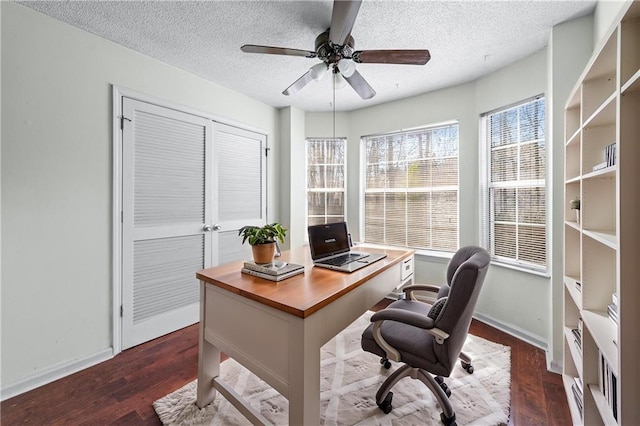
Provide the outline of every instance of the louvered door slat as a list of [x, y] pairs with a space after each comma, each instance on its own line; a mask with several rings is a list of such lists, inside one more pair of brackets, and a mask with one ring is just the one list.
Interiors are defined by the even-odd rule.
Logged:
[[204, 223], [204, 190], [205, 168], [205, 128], [201, 125], [182, 122], [178, 120], [165, 118], [143, 111], [135, 111], [133, 122], [135, 138], [134, 155], [134, 188], [135, 194], [134, 227], [154, 226], [194, 222]]

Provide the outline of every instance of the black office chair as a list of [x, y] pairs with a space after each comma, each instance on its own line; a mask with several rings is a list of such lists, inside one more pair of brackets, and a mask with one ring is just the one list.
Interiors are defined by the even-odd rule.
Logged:
[[[435, 396], [443, 410], [441, 417], [442, 422], [449, 426], [456, 425], [455, 412], [449, 400], [450, 391], [442, 378], [450, 375], [459, 357], [467, 336], [473, 313], [490, 261], [490, 254], [482, 247], [468, 246], [459, 249], [454, 255], [449, 264], [447, 274], [449, 284], [438, 288], [440, 298], [432, 305], [416, 299], [413, 293], [420, 290], [434, 290], [434, 286], [412, 285], [403, 288], [406, 298], [392, 303], [385, 309], [374, 314], [371, 319], [372, 323], [363, 332], [361, 343], [363, 350], [382, 357], [382, 363], [389, 360], [405, 363], [400, 368], [390, 375], [380, 387], [376, 395], [376, 403], [385, 414], [392, 410], [392, 388], [398, 381], [407, 376], [418, 379], [426, 385]], [[462, 364], [470, 366], [470, 359], [462, 356]]]

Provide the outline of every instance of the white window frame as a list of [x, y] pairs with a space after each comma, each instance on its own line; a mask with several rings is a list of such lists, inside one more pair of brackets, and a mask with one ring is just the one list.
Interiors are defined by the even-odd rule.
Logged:
[[[347, 201], [346, 197], [347, 177], [347, 137], [309, 137], [305, 139], [305, 225], [309, 226], [309, 209], [308, 196], [309, 192], [317, 192], [326, 194], [331, 193], [343, 193], [343, 212], [342, 216], [344, 221], [346, 222], [347, 214]], [[309, 188], [309, 142], [318, 142], [319, 141], [342, 141], [343, 143], [344, 156], [342, 165], [344, 173], [343, 186], [340, 188], [335, 187], [315, 188]], [[325, 204], [325, 213], [324, 215], [325, 223], [328, 218], [337, 216], [328, 215], [326, 210], [327, 206]], [[336, 163], [323, 163], [324, 166], [331, 165], [339, 165]], [[326, 173], [324, 182], [326, 182]], [[320, 215], [312, 215], [318, 217]]]
[[[458, 119], [449, 121], [441, 122], [393, 132], [368, 135], [361, 137], [361, 171], [360, 175], [361, 183], [360, 206], [361, 240], [367, 244], [365, 223], [366, 221], [365, 196], [367, 192], [376, 192], [385, 193], [386, 189], [375, 189], [367, 191], [366, 184], [367, 177], [366, 148], [367, 138], [382, 137], [397, 135], [404, 135], [421, 131], [424, 131], [456, 125], [458, 132], [457, 161], [458, 161], [457, 182], [454, 186], [429, 187], [428, 192], [432, 193], [440, 191], [446, 191], [455, 190], [457, 199], [456, 206], [457, 227], [455, 240], [456, 248], [451, 250], [439, 249], [438, 248], [410, 247], [406, 248], [414, 248], [418, 254], [433, 256], [438, 258], [451, 256], [460, 247], [460, 214], [459, 210], [460, 202], [460, 165], [459, 161], [460, 157], [460, 127]], [[420, 192], [420, 188], [406, 188], [405, 193]], [[375, 242], [368, 242], [372, 244], [380, 244]]]
[[[479, 158], [480, 162], [479, 168], [480, 172], [480, 232], [481, 244], [488, 249], [491, 254], [493, 263], [509, 268], [544, 276], [548, 276], [550, 239], [549, 224], [549, 193], [550, 189], [548, 151], [548, 129], [547, 122], [548, 110], [545, 95], [541, 94], [527, 99], [481, 114], [479, 130], [480, 154]], [[528, 180], [518, 180], [514, 182], [495, 184], [491, 184], [491, 144], [488, 126], [488, 118], [493, 115], [521, 107], [540, 100], [542, 100], [545, 110], [545, 116], [543, 125], [545, 130], [544, 136], [545, 162], [544, 179]], [[516, 250], [516, 258], [495, 255], [495, 245], [492, 239], [492, 232], [494, 220], [494, 207], [490, 199], [491, 188], [529, 188], [539, 187], [544, 189], [545, 207], [545, 223], [539, 226], [545, 228], [545, 265], [540, 265], [518, 259]], [[518, 217], [519, 211], [516, 206], [516, 223], [521, 224]]]

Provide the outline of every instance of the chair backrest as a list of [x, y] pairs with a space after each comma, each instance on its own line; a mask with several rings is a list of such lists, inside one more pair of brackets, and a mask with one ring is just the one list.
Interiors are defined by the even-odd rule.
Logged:
[[450, 286], [447, 300], [435, 323], [436, 327], [448, 333], [450, 336], [443, 345], [435, 344], [435, 351], [439, 361], [447, 368], [449, 372], [453, 369], [466, 339], [478, 297], [490, 264], [490, 255], [485, 249], [475, 246], [467, 246], [459, 249], [454, 255], [449, 264], [447, 271], [447, 280]]

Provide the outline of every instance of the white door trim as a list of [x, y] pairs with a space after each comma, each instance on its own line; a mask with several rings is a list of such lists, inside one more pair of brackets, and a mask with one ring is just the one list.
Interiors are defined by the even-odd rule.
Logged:
[[271, 137], [269, 132], [232, 120], [207, 113], [188, 106], [182, 105], [120, 86], [112, 85], [112, 101], [113, 111], [112, 134], [113, 145], [112, 156], [113, 165], [112, 188], [112, 275], [112, 351], [114, 356], [122, 351], [122, 319], [121, 314], [122, 294], [122, 176], [123, 146], [121, 124], [123, 119], [122, 104], [122, 98], [126, 97], [163, 107], [183, 112], [211, 120], [217, 123], [225, 124], [265, 135], [267, 148]]

